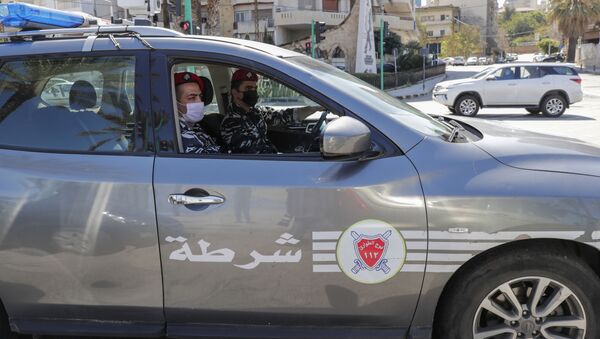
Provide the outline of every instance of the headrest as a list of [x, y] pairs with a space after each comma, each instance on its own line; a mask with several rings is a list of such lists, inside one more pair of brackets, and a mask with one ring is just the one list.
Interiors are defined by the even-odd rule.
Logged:
[[97, 95], [95, 90], [93, 86], [87, 81], [81, 80], [77, 80], [71, 87], [69, 93], [69, 105], [71, 109], [76, 110], [88, 109], [93, 108], [96, 104], [97, 99]]

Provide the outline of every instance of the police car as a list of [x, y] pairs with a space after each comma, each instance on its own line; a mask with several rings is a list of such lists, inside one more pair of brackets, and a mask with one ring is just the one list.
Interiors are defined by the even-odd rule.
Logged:
[[[433, 118], [329, 65], [291, 51], [251, 41], [205, 36], [189, 36], [157, 27], [103, 26], [78, 28], [50, 28], [4, 33], [0, 53], [0, 338], [11, 333], [69, 335], [235, 338], [490, 338], [599, 338], [600, 304], [600, 148], [575, 140], [500, 128], [483, 122], [464, 122], [455, 117]], [[181, 147], [173, 75], [184, 70], [206, 78], [214, 94], [202, 128], [212, 134], [227, 109], [231, 73], [240, 68], [259, 74], [259, 94], [266, 104], [288, 98], [292, 105], [321, 106], [319, 118], [279, 127], [278, 154], [186, 154]], [[0, 20], [23, 18], [23, 4], [0, 4]]]

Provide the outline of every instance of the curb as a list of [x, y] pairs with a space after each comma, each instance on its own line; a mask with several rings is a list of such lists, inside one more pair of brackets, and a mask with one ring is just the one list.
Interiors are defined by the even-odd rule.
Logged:
[[429, 92], [417, 94], [408, 95], [404, 96], [396, 96], [397, 99], [403, 100], [408, 99], [415, 98], [423, 96], [429, 95], [433, 92], [430, 91]]

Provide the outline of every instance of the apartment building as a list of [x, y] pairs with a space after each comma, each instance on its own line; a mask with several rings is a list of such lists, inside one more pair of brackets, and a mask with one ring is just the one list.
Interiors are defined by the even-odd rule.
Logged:
[[416, 9], [416, 18], [418, 22], [425, 27], [427, 44], [430, 53], [435, 54], [441, 53], [441, 43], [444, 38], [453, 34], [459, 25], [457, 20], [460, 16], [460, 8], [451, 5], [446, 6], [440, 6], [422, 7]]
[[481, 42], [484, 47], [486, 54], [490, 54], [497, 48], [498, 28], [497, 22], [498, 4], [497, 0], [432, 0], [427, 3], [431, 6], [445, 6], [452, 5], [460, 8], [460, 20], [465, 23], [479, 26], [481, 34]]

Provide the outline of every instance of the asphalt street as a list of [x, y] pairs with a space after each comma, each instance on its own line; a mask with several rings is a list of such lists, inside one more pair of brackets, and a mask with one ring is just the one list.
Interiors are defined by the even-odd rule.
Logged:
[[[584, 100], [573, 105], [559, 118], [547, 118], [542, 115], [530, 115], [525, 109], [515, 108], [482, 108], [476, 117], [462, 119], [482, 119], [508, 127], [573, 138], [600, 146], [600, 75], [586, 74], [579, 74], [582, 78], [582, 88], [584, 92]], [[411, 105], [428, 114], [450, 114], [449, 110], [444, 106], [433, 101], [430, 94], [425, 96], [406, 100]], [[469, 77], [490, 66], [448, 66], [447, 71], [447, 80], [459, 79]]]

